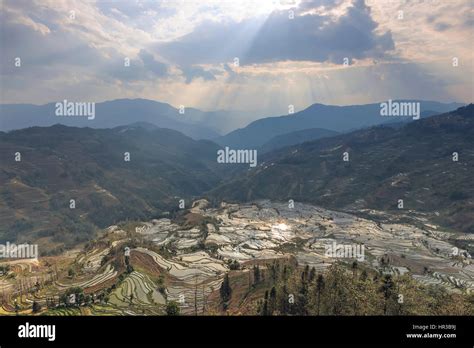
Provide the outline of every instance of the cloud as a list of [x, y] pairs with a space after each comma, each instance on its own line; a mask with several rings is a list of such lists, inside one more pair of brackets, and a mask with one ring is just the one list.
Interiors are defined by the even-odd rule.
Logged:
[[153, 55], [145, 50], [143, 48], [139, 53], [139, 57], [140, 57], [143, 64], [144, 69], [154, 74], [155, 78], [156, 77], [166, 76], [168, 73], [168, 68], [167, 64], [161, 62], [155, 59]]
[[450, 29], [452, 26], [450, 24], [442, 22], [439, 22], [435, 24], [435, 30], [439, 31], [440, 32]]
[[206, 70], [201, 67], [197, 66], [191, 66], [187, 67], [183, 67], [182, 69], [183, 75], [184, 75], [186, 79], [186, 83], [191, 83], [194, 79], [198, 78], [202, 78], [202, 79], [207, 81], [216, 80], [215, 74], [219, 74], [221, 73], [214, 69], [213, 71]]
[[[370, 1], [354, 0], [282, 0], [277, 3], [271, 0], [211, 1], [112, 1], [56, 0], [0, 0], [2, 4], [0, 56], [1, 102], [25, 102], [42, 103], [65, 99], [101, 100], [127, 97], [156, 99], [176, 105], [183, 104], [210, 110], [214, 108], [260, 110], [268, 115], [284, 113], [290, 103], [303, 108], [314, 102], [338, 104], [371, 102], [388, 96], [407, 95], [416, 98], [471, 101], [472, 97], [472, 51], [467, 43], [472, 35], [473, 17], [471, 0], [461, 0], [429, 2]], [[22, 57], [22, 67], [18, 68], [13, 65], [15, 57]], [[404, 10], [406, 20], [400, 21], [396, 15], [399, 10]], [[452, 67], [452, 57], [459, 57], [459, 67]], [[341, 64], [346, 56], [351, 64], [347, 68]], [[76, 18], [71, 20], [68, 13], [75, 10]], [[295, 18], [289, 19], [289, 9], [294, 10]], [[240, 66], [232, 65], [235, 57], [239, 58]], [[130, 57], [130, 66], [124, 66], [124, 59]]]
[[239, 56], [241, 65], [291, 60], [296, 61], [334, 62], [341, 63], [343, 57], [354, 58], [380, 58], [395, 47], [389, 31], [381, 34], [376, 32], [377, 24], [371, 17], [370, 10], [363, 2], [357, 0], [338, 18], [317, 14], [297, 15], [290, 20], [288, 11], [275, 11], [267, 17], [251, 18], [238, 22], [230, 21], [226, 23], [208, 21], [200, 25], [191, 33], [172, 42], [158, 44], [154, 47], [163, 56], [182, 65], [199, 64], [215, 64], [228, 62]]
[[302, 0], [298, 5], [298, 9], [305, 11], [314, 9], [318, 8], [331, 9], [337, 7], [342, 4], [345, 0]]

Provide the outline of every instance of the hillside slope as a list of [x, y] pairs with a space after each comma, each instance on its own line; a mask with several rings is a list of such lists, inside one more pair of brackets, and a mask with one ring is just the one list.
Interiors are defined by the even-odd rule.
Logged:
[[260, 153], [265, 153], [269, 152], [285, 147], [300, 144], [304, 142], [334, 136], [338, 134], [337, 132], [329, 130], [317, 128], [308, 129], [287, 133], [276, 136], [271, 139], [259, 148]]
[[[214, 198], [248, 201], [262, 198], [283, 201], [290, 200], [309, 202], [332, 208], [357, 210], [369, 208], [380, 210], [398, 211], [398, 199], [403, 199], [403, 212], [422, 212], [441, 225], [468, 232], [474, 232], [474, 188], [472, 176], [474, 169], [474, 104], [448, 113], [423, 119], [400, 127], [379, 126], [291, 147], [270, 153], [259, 159], [260, 165], [243, 176], [221, 186], [210, 193]], [[453, 152], [459, 153], [459, 161], [453, 161]], [[344, 152], [349, 153], [349, 161], [343, 161]]]
[[[219, 182], [222, 168], [217, 166], [215, 157], [217, 145], [208, 141], [195, 141], [173, 130], [139, 126], [128, 126], [100, 130], [88, 128], [78, 128], [57, 125], [50, 127], [36, 127], [0, 134], [0, 239], [4, 241], [31, 240], [44, 237], [46, 242], [73, 244], [78, 241], [88, 239], [96, 227], [104, 227], [120, 220], [150, 217], [177, 205], [179, 199], [194, 196], [212, 188]], [[70, 199], [75, 199], [75, 209], [70, 209]], [[21, 153], [21, 161], [15, 161], [16, 152]], [[125, 152], [130, 153], [130, 161], [125, 161]]]

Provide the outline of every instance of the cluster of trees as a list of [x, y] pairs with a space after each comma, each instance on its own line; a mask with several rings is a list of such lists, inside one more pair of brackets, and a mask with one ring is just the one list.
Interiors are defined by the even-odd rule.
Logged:
[[85, 295], [83, 289], [79, 287], [73, 287], [68, 289], [67, 289], [65, 293], [64, 293], [60, 296], [59, 301], [60, 304], [64, 304], [64, 306], [69, 307], [79, 306], [83, 304], [87, 305], [92, 303], [92, 297], [89, 295]]
[[[98, 302], [108, 303], [109, 299], [109, 294], [116, 288], [114, 283], [111, 288], [107, 288], [104, 292], [102, 292], [97, 295], [91, 295], [85, 294], [82, 288], [78, 287], [73, 287], [66, 290], [59, 298], [58, 306], [75, 307], [84, 305], [88, 306]], [[47, 298], [46, 302], [47, 308], [53, 308], [57, 307], [56, 302], [54, 298]]]
[[4, 265], [0, 265], [0, 275], [2, 275], [8, 273], [10, 270], [10, 265], [6, 264]]
[[180, 308], [178, 303], [174, 301], [169, 301], [166, 306], [166, 314], [169, 316], [175, 316], [180, 315]]
[[18, 239], [18, 236], [20, 236], [24, 233], [28, 232], [35, 225], [31, 221], [23, 218], [20, 218], [13, 223], [0, 229], [0, 242], [4, 243], [8, 241], [14, 241]]
[[77, 245], [77, 243], [84, 242], [90, 239], [95, 233], [96, 229], [94, 225], [83, 219], [82, 219], [73, 212], [68, 210], [64, 210], [64, 214], [62, 214], [61, 221], [58, 225], [52, 228], [52, 232], [50, 232], [53, 241], [57, 243], [63, 243], [67, 249], [68, 248]]
[[269, 288], [265, 293], [264, 298], [257, 303], [257, 313], [261, 315], [474, 315], [474, 296], [461, 294], [450, 293], [440, 286], [432, 286], [426, 287], [418, 283], [409, 275], [393, 275], [362, 268], [355, 262], [351, 265], [336, 263], [332, 265], [323, 274], [318, 274], [314, 268], [293, 266], [276, 262], [269, 266], [270, 276], [267, 280]]
[[238, 260], [233, 260], [229, 259], [227, 263], [231, 271], [232, 270], [238, 270], [242, 267], [241, 266]]

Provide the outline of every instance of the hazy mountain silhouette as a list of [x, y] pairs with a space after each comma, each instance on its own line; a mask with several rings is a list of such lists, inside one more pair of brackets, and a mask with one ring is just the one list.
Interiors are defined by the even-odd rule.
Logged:
[[0, 105], [0, 130], [6, 131], [36, 126], [50, 126], [58, 123], [69, 126], [99, 128], [111, 128], [136, 122], [147, 122], [162, 128], [167, 128], [176, 130], [195, 139], [208, 139], [218, 137], [219, 133], [206, 125], [205, 122], [200, 122], [205, 116], [211, 119], [208, 123], [212, 125], [212, 116], [193, 108], [185, 109], [184, 115], [179, 113], [179, 110], [168, 104], [144, 99], [117, 99], [96, 104], [95, 118], [90, 120], [85, 117], [60, 117], [55, 115], [55, 102], [39, 106], [27, 104], [8, 104]]
[[[311, 128], [321, 128], [341, 132], [364, 128], [375, 125], [393, 122], [406, 122], [413, 119], [409, 117], [384, 117], [380, 116], [380, 103], [349, 106], [334, 106], [319, 104], [312, 105], [306, 109], [291, 115], [264, 118], [253, 122], [244, 128], [238, 129], [222, 137], [215, 139], [215, 141], [224, 146], [228, 146], [234, 148], [257, 148], [263, 145], [274, 137], [283, 134]], [[421, 114], [430, 115], [434, 112], [438, 113], [451, 111], [463, 105], [458, 103], [452, 103], [446, 104], [437, 102], [425, 101], [420, 101]]]

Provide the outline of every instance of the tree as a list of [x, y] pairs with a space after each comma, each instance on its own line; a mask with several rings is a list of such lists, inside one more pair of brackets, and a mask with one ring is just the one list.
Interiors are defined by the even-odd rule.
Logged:
[[65, 305], [69, 304], [68, 303], [68, 298], [66, 294], [62, 294], [59, 299], [59, 304], [63, 303]]
[[278, 280], [279, 272], [279, 265], [275, 260], [270, 267], [270, 275], [273, 282], [276, 282]]
[[324, 278], [322, 274], [319, 274], [316, 283], [317, 301], [317, 315], [320, 315], [320, 306], [321, 294], [325, 286], [325, 283]]
[[286, 281], [288, 276], [288, 270], [286, 265], [285, 264], [282, 272], [283, 280]]
[[134, 269], [132, 265], [130, 263], [129, 257], [127, 256], [125, 256], [126, 272], [130, 274], [131, 273], [135, 270]]
[[275, 286], [274, 285], [271, 289], [268, 304], [268, 309], [269, 315], [272, 315], [276, 308], [276, 302], [277, 294]]
[[308, 280], [310, 283], [314, 281], [313, 280], [315, 279], [316, 274], [316, 270], [314, 266], [313, 266], [310, 271], [309, 275], [309, 279]]
[[309, 274], [310, 270], [309, 265], [306, 265], [303, 272], [302, 277], [301, 277], [303, 282], [306, 282], [309, 278]]
[[280, 292], [280, 300], [278, 301], [278, 305], [280, 314], [284, 315], [289, 313], [289, 292], [286, 283], [283, 283], [283, 285]]
[[360, 280], [362, 281], [366, 281], [368, 278], [368, 274], [366, 270], [364, 269], [361, 274], [360, 276]]
[[384, 303], [384, 315], [388, 314], [387, 313], [388, 301], [392, 296], [393, 295], [394, 283], [392, 279], [392, 276], [387, 274], [383, 277], [382, 281], [382, 285], [380, 289], [380, 290], [383, 294], [385, 302]]
[[79, 287], [74, 287], [67, 289], [65, 293], [62, 295], [60, 300], [67, 306], [77, 306], [82, 305], [80, 304], [84, 302], [85, 295], [84, 297], [83, 289]]
[[254, 279], [254, 285], [259, 283], [260, 281], [260, 269], [258, 265], [257, 265], [253, 267]]
[[352, 267], [353, 275], [353, 279], [355, 279], [357, 275], [358, 263], [356, 259], [352, 264], [351, 269]]
[[349, 277], [347, 277], [346, 269], [342, 264], [334, 263], [329, 267], [325, 281], [325, 288], [327, 289], [328, 297], [327, 305], [331, 312], [327, 314], [338, 315], [348, 314], [348, 309], [353, 307], [348, 305], [351, 304], [351, 282]]
[[20, 314], [19, 313], [20, 307], [18, 304], [16, 298], [14, 301], [14, 306], [16, 315]]
[[232, 290], [230, 286], [230, 283], [228, 274], [225, 274], [223, 282], [220, 288], [220, 293], [222, 301], [224, 302], [224, 306], [226, 306], [226, 303], [230, 300], [231, 296]]
[[180, 315], [180, 308], [177, 302], [173, 301], [171, 301], [167, 303], [166, 308], [166, 314], [169, 316], [176, 316]]
[[261, 314], [262, 316], [266, 316], [269, 315], [268, 310], [268, 298], [269, 294], [268, 291], [265, 291], [263, 307], [262, 306]]
[[237, 260], [233, 260], [233, 262], [229, 262], [229, 266], [231, 270], [239, 270], [240, 268], [240, 264]]
[[41, 306], [37, 301], [33, 301], [32, 307], [32, 311], [33, 313], [37, 313], [41, 310]]

